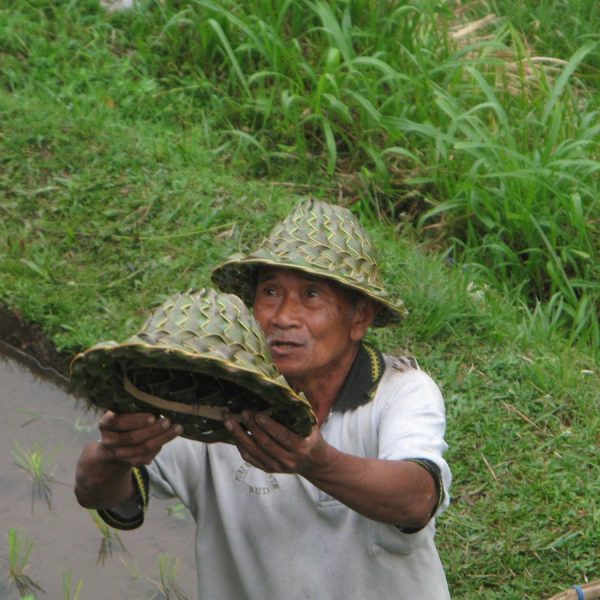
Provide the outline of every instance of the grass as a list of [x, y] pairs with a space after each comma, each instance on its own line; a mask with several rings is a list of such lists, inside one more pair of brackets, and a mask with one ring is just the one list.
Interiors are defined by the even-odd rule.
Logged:
[[[598, 263], [598, 8], [586, 2], [470, 3], [466, 12], [447, 2], [378, 3], [366, 2], [146, 2], [137, 13], [105, 15], [94, 2], [18, 1], [0, 14], [0, 57], [5, 65], [0, 76], [0, 300], [42, 326], [59, 348], [72, 353], [103, 339], [123, 339], [133, 333], [151, 309], [173, 292], [209, 285], [210, 268], [232, 252], [249, 248], [306, 193], [351, 205], [372, 233], [390, 289], [403, 297], [411, 312], [401, 328], [371, 335], [387, 351], [414, 354], [442, 386], [449, 410], [448, 458], [454, 472], [453, 505], [439, 522], [438, 543], [454, 597], [461, 599], [543, 597], [599, 576], [598, 497]], [[498, 15], [467, 34], [467, 26], [492, 12]]]
[[[481, 346], [471, 360], [449, 365], [458, 374], [453, 384], [443, 375], [450, 423], [460, 424], [448, 438], [453, 445], [454, 503], [446, 518], [441, 520], [438, 533], [443, 552], [453, 566], [449, 573], [452, 589], [457, 590], [460, 598], [497, 598], [542, 597], [542, 587], [547, 594], [559, 591], [561, 579], [564, 587], [598, 577], [597, 554], [590, 550], [598, 545], [597, 511], [588, 499], [598, 494], [595, 430], [599, 423], [590, 408], [597, 404], [597, 393], [592, 389], [595, 375], [578, 368], [567, 374], [560, 371], [567, 357], [540, 355], [539, 351], [525, 354], [495, 352], [493, 356], [484, 357]], [[529, 586], [524, 580], [538, 580], [553, 578], [554, 586]], [[463, 578], [471, 580], [467, 586], [460, 583]], [[438, 368], [442, 361], [433, 359]]]
[[[457, 260], [476, 268], [489, 284], [520, 295], [532, 311], [538, 307], [572, 339], [600, 347], [598, 158], [600, 131], [598, 127], [598, 9], [590, 2], [561, 2], [541, 2], [527, 11], [520, 3], [474, 2], [464, 6], [442, 1], [400, 3], [302, 1], [298, 2], [146, 0], [134, 11], [105, 15], [95, 2], [50, 4], [40, 1], [19, 2], [13, 10], [0, 12], [5, 36], [0, 51], [7, 65], [0, 82], [15, 97], [42, 96], [65, 109], [74, 124], [93, 111], [95, 124], [118, 117], [184, 126], [217, 156], [241, 171], [310, 186], [332, 185], [343, 199], [362, 196], [394, 218], [404, 214]], [[80, 190], [71, 177], [58, 177], [29, 192], [42, 195]], [[67, 138], [66, 131], [53, 140], [37, 135], [39, 149]], [[46, 267], [30, 260], [22, 265], [47, 276]], [[96, 191], [121, 190], [114, 182], [97, 185]], [[133, 277], [149, 267], [136, 264], [128, 276]], [[125, 158], [134, 170], [135, 154]], [[13, 174], [8, 172], [4, 184], [11, 185]]]
[[[591, 3], [584, 0], [542, 0], [527, 5], [517, 0], [503, 0], [487, 3], [490, 10], [497, 14], [511, 17], [516, 26], [523, 32], [525, 39], [535, 46], [539, 54], [547, 56], [556, 56], [560, 58], [567, 58], [573, 55], [578, 48], [591, 41], [600, 41], [600, 34], [596, 26], [600, 17], [600, 7], [595, 3]], [[596, 53], [591, 57], [590, 65], [596, 69], [600, 66], [600, 55]]]

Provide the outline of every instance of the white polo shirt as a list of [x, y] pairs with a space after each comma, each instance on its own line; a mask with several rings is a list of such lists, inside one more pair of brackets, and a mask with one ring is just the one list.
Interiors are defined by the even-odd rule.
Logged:
[[[152, 494], [162, 497], [178, 497], [192, 513], [196, 522], [195, 537], [199, 600], [347, 600], [380, 599], [413, 600], [417, 598], [444, 600], [450, 598], [442, 566], [434, 544], [435, 518], [423, 529], [415, 533], [404, 533], [396, 527], [368, 519], [320, 490], [300, 476], [288, 474], [269, 474], [251, 466], [242, 459], [236, 447], [225, 443], [206, 444], [179, 438], [165, 446], [149, 468]], [[445, 423], [444, 403], [438, 388], [431, 378], [407, 361], [385, 357], [385, 369], [372, 395], [337, 404], [322, 428], [322, 434], [328, 443], [348, 454], [389, 460], [424, 459], [437, 466], [443, 497], [436, 515], [448, 506], [451, 475], [443, 456], [447, 447], [444, 441]]]

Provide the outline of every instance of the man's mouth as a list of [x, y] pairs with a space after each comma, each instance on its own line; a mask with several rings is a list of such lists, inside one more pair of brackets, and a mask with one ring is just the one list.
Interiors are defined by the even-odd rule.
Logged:
[[277, 353], [286, 352], [300, 348], [304, 345], [300, 342], [293, 340], [278, 338], [267, 338], [268, 345], [272, 352]]

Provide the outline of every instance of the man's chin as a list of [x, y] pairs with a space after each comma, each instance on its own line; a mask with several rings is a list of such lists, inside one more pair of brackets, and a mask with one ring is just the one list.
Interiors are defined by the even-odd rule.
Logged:
[[281, 358], [274, 358], [274, 363], [280, 373], [289, 381], [290, 378], [301, 376], [304, 372], [305, 369], [301, 365], [294, 361], [289, 359]]

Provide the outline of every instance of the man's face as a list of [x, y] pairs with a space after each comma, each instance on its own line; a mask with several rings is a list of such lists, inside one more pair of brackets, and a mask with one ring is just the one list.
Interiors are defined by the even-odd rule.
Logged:
[[281, 268], [268, 268], [259, 270], [255, 294], [254, 314], [266, 336], [273, 360], [278, 369], [290, 382], [337, 373], [337, 369], [346, 369], [354, 356], [356, 344], [363, 336], [368, 326], [358, 322], [357, 311], [347, 291], [334, 283], [322, 278], [314, 277], [297, 270]]

